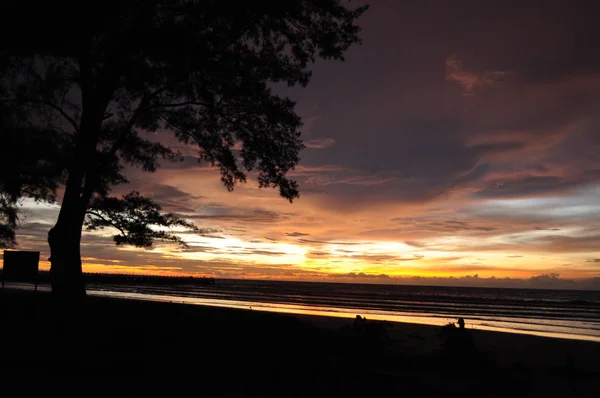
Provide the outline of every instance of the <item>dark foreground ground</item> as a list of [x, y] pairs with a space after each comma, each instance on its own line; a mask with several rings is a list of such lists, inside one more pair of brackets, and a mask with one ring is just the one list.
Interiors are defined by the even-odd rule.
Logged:
[[292, 316], [251, 311], [88, 297], [82, 306], [66, 309], [55, 304], [48, 294], [5, 290], [0, 292], [0, 396], [120, 396], [343, 397], [414, 396], [510, 397], [533, 396], [600, 397], [600, 343], [594, 343], [471, 331], [466, 341], [464, 335], [452, 332], [444, 346], [438, 336], [441, 329], [418, 325], [395, 324], [390, 328], [372, 324], [353, 328], [351, 320]]

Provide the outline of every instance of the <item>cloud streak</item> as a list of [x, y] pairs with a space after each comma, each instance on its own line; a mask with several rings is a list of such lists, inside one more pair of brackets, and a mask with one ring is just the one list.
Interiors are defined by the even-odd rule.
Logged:
[[503, 80], [507, 77], [508, 73], [504, 71], [487, 71], [478, 73], [465, 69], [463, 62], [461, 59], [454, 55], [445, 59], [446, 73], [446, 79], [449, 80], [454, 81], [460, 85], [463, 90], [463, 95], [468, 96], [474, 95], [479, 91], [487, 87], [502, 85]]
[[331, 138], [325, 138], [323, 139], [312, 139], [307, 141], [306, 140], [304, 144], [307, 148], [316, 149], [321, 149], [328, 148], [334, 145], [335, 144], [335, 140]]

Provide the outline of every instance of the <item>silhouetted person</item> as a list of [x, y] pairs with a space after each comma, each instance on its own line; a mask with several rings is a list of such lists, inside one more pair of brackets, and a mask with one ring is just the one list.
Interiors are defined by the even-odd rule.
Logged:
[[449, 358], [452, 358], [454, 362], [461, 366], [466, 366], [474, 353], [474, 345], [472, 336], [469, 330], [465, 329], [465, 322], [463, 318], [458, 318], [458, 323], [448, 323], [447, 325], [443, 326], [440, 332], [440, 337], [444, 354]]
[[359, 315], [357, 315], [354, 321], [354, 322], [353, 326], [355, 330], [362, 334], [364, 332], [367, 320]]

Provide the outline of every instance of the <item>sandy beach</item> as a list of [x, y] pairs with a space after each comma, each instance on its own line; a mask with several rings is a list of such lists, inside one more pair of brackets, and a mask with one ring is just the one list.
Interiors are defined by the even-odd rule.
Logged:
[[600, 392], [600, 343], [472, 330], [466, 329], [473, 349], [457, 344], [443, 345], [440, 336], [441, 327], [413, 324], [390, 323], [386, 325], [367, 322], [365, 329], [356, 328], [349, 319], [267, 313], [255, 311], [91, 297], [82, 304], [65, 308], [54, 303], [49, 294], [7, 290], [0, 292], [0, 332], [3, 386], [8, 391], [58, 391], [86, 396], [102, 395], [121, 396], [191, 395], [200, 396], [397, 396], [406, 394], [422, 396], [597, 396]]

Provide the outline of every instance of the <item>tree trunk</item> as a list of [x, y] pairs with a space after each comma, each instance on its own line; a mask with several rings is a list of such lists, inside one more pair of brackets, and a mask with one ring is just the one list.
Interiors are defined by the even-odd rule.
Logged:
[[84, 280], [83, 279], [80, 246], [81, 234], [84, 216], [80, 216], [77, 203], [73, 204], [65, 200], [62, 205], [60, 214], [57, 223], [48, 233], [48, 240], [51, 255], [50, 260], [51, 265], [50, 274], [52, 293], [57, 297], [72, 300], [78, 300], [86, 295]]
[[69, 168], [69, 175], [59, 216], [56, 225], [48, 232], [48, 240], [51, 256], [49, 260], [51, 264], [50, 275], [52, 291], [55, 296], [73, 301], [83, 298], [86, 294], [82, 270], [80, 246], [83, 225], [90, 200], [97, 187], [99, 179], [97, 167], [97, 145], [101, 127], [105, 112], [112, 95], [119, 82], [119, 76], [112, 80], [112, 84], [103, 84], [99, 88], [95, 87], [93, 73], [89, 54], [84, 48], [79, 60], [80, 72], [80, 81], [82, 97], [82, 108], [81, 121], [76, 140], [75, 156]]
[[50, 247], [50, 277], [52, 292], [56, 297], [68, 299], [70, 301], [75, 301], [86, 296], [85, 286], [83, 277], [80, 244], [85, 216], [91, 195], [91, 190], [84, 190], [84, 180], [88, 180], [82, 166], [84, 162], [80, 161], [70, 170], [58, 219], [55, 226], [48, 232], [48, 243]]

